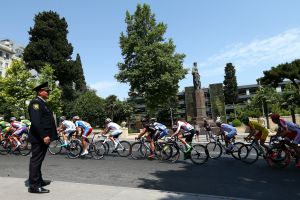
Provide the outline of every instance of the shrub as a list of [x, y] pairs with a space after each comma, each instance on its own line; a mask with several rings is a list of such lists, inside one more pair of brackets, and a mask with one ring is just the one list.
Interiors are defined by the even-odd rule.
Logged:
[[232, 121], [232, 125], [235, 127], [239, 127], [243, 124], [242, 123], [239, 119], [235, 119]]

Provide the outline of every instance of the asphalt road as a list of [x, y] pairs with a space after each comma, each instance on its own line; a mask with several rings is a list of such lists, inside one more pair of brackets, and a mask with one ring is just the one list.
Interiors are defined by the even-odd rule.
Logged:
[[[300, 170], [292, 166], [285, 169], [272, 169], [268, 167], [264, 160], [260, 159], [256, 164], [248, 165], [237, 161], [230, 157], [224, 157], [217, 160], [209, 160], [206, 164], [199, 166], [195, 165], [188, 161], [183, 161], [174, 164], [155, 160], [133, 160], [129, 158], [123, 158], [111, 156], [107, 156], [101, 160], [79, 159], [72, 160], [63, 155], [47, 155], [43, 168], [44, 178], [59, 181], [86, 183], [130, 187], [193, 193], [233, 197], [256, 199], [300, 199]], [[0, 156], [0, 177], [11, 177], [28, 178], [28, 171], [29, 157], [10, 155]]]

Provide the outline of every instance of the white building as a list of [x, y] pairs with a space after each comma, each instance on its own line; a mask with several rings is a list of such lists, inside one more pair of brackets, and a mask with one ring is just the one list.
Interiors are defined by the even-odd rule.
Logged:
[[22, 57], [24, 49], [24, 47], [15, 45], [16, 44], [12, 41], [7, 39], [3, 40], [0, 40], [0, 76], [4, 77], [5, 75], [6, 70], [11, 64], [13, 59], [19, 59]]

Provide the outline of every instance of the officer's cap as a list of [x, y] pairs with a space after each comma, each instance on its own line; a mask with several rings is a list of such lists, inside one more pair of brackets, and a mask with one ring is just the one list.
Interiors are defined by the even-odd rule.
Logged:
[[48, 82], [44, 82], [46, 83], [43, 83], [35, 87], [33, 90], [37, 92], [41, 90], [51, 91], [51, 90], [48, 85]]

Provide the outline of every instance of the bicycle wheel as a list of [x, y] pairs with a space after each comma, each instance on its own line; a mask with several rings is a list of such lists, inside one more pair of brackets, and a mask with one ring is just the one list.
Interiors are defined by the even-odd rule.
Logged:
[[132, 152], [131, 145], [128, 141], [120, 141], [118, 146], [117, 149], [118, 155], [122, 157], [128, 157], [131, 153]]
[[173, 163], [174, 163], [178, 161], [180, 157], [180, 152], [179, 148], [175, 147], [176, 146], [171, 146], [172, 148], [172, 156], [168, 159]]
[[9, 139], [5, 138], [2, 140], [1, 139], [0, 146], [0, 154], [3, 155], [7, 155], [11, 150], [11, 144]]
[[272, 149], [272, 151], [271, 151], [266, 154], [266, 160], [268, 165], [273, 168], [284, 168], [288, 166], [290, 164], [291, 160], [291, 155], [289, 151], [288, 150], [278, 149]]
[[29, 141], [25, 140], [23, 142], [22, 140], [20, 147], [19, 145], [19, 150], [22, 156], [26, 156], [30, 154], [31, 152], [31, 143]]
[[197, 145], [193, 145], [193, 148], [190, 154], [190, 158], [193, 163], [196, 164], [201, 165], [199, 164], [203, 164], [208, 161], [209, 154], [205, 146], [200, 144], [195, 144]]
[[140, 142], [135, 142], [131, 144], [131, 148], [132, 150], [131, 156], [132, 158], [137, 160], [142, 159], [144, 159], [146, 157], [147, 147], [143, 144]]
[[245, 152], [245, 148], [247, 148], [247, 152], [246, 156], [239, 156], [241, 157], [241, 161], [248, 164], [252, 164], [256, 162], [258, 158], [258, 150], [256, 149], [257, 148], [248, 144], [247, 144], [244, 146], [240, 147], [240, 152]]
[[108, 155], [110, 151], [110, 147], [109, 142], [104, 142], [106, 143], [102, 142], [101, 141], [102, 144], [105, 148], [105, 155]]
[[161, 142], [158, 144], [156, 144], [156, 146], [155, 150], [157, 155], [158, 155], [159, 159], [164, 160], [169, 160], [167, 159], [171, 158], [173, 150], [171, 146], [167, 143], [165, 142]]
[[239, 149], [246, 144], [242, 143], [243, 142], [236, 142], [234, 143], [233, 144], [232, 151], [231, 153], [232, 157], [238, 160], [240, 160], [239, 153]]
[[55, 140], [51, 142], [48, 148], [48, 151], [53, 155], [59, 154], [61, 152], [62, 148], [62, 141], [60, 140]]
[[68, 154], [67, 154], [69, 158], [73, 159], [79, 157], [82, 152], [82, 146], [79, 140], [71, 140], [68, 148], [69, 150]]
[[89, 148], [89, 152], [91, 155], [93, 159], [99, 160], [103, 158], [105, 153], [105, 146], [99, 141], [93, 144], [90, 144]]
[[209, 157], [213, 159], [218, 159], [222, 154], [222, 150], [223, 152], [221, 145], [215, 142], [210, 142], [206, 144], [206, 147], [208, 151], [209, 155]]

